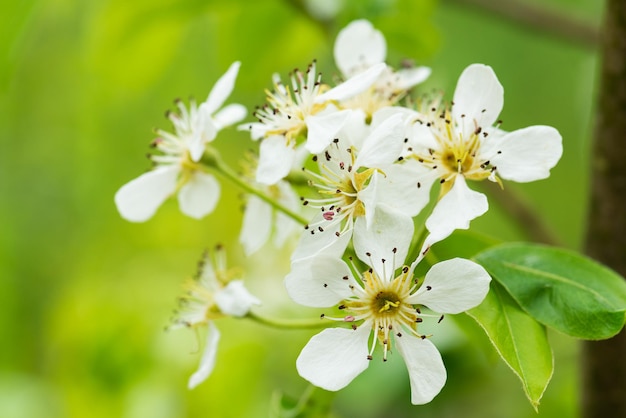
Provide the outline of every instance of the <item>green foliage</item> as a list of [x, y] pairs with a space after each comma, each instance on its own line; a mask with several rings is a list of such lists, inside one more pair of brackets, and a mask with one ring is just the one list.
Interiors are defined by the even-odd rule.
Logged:
[[298, 399], [292, 397], [279, 391], [275, 392], [272, 399], [270, 418], [332, 418], [336, 416], [331, 411], [331, 406], [332, 402], [335, 397], [335, 393], [320, 389], [310, 384]]
[[546, 336], [546, 326], [574, 337], [593, 340], [609, 338], [619, 332], [624, 325], [626, 306], [626, 281], [613, 271], [579, 254], [567, 250], [526, 243], [514, 243], [494, 246], [473, 256], [493, 276], [490, 292], [481, 305], [467, 312], [483, 328], [502, 359], [514, 372], [522, 382], [525, 392], [533, 407], [537, 407], [551, 377], [553, 370], [552, 352]]
[[530, 315], [541, 323], [573, 337], [592, 340], [608, 338], [618, 333], [624, 325], [626, 308], [626, 281], [613, 271], [579, 254], [561, 249], [523, 243], [515, 243], [494, 247], [479, 254], [474, 258], [487, 269], [494, 279], [498, 281], [521, 307]]
[[477, 321], [485, 331], [499, 354], [504, 361], [521, 380], [526, 395], [536, 410], [553, 373], [553, 360], [551, 348], [547, 339], [545, 327], [525, 313], [501, 285], [492, 281], [489, 293], [481, 305], [466, 313]]

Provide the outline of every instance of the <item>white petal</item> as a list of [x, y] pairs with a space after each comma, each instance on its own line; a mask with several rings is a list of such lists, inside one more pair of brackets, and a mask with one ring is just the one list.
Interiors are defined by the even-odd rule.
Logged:
[[367, 359], [368, 351], [368, 341], [372, 326], [366, 322], [355, 330], [349, 329], [326, 329], [311, 338], [300, 354], [296, 362], [296, 366], [300, 376], [319, 387], [331, 391], [336, 391], [345, 387], [357, 376], [368, 367], [369, 363]]
[[[424, 167], [416, 161], [410, 160], [401, 165], [396, 164], [385, 168], [384, 175], [377, 172], [373, 175], [369, 185], [358, 194], [359, 200], [363, 201], [366, 209], [366, 217], [375, 211], [375, 207], [381, 204], [411, 217], [416, 216], [428, 203], [430, 199], [430, 188], [436, 177], [432, 175], [433, 169], [426, 169], [425, 176], [416, 176], [416, 171]], [[416, 186], [419, 180], [420, 186]]]
[[274, 135], [264, 139], [261, 143], [259, 151], [259, 162], [256, 174], [256, 180], [260, 183], [268, 185], [272, 185], [287, 176], [292, 166], [292, 162], [296, 156], [296, 151], [292, 146], [288, 145], [285, 137], [278, 135]]
[[471, 220], [485, 213], [488, 209], [488, 204], [486, 196], [481, 193], [473, 191], [468, 187], [463, 176], [457, 175], [454, 180], [454, 184], [450, 190], [446, 193], [436, 205], [432, 213], [426, 221], [426, 226], [430, 233], [429, 240], [430, 245], [442, 240], [449, 236], [455, 229], [468, 229]]
[[307, 134], [306, 149], [313, 154], [320, 154], [331, 143], [348, 119], [351, 112], [350, 110], [344, 110], [306, 117], [305, 122], [307, 126]]
[[218, 129], [211, 116], [205, 108], [203, 103], [197, 111], [197, 115], [193, 122], [192, 130], [193, 130], [192, 136], [189, 145], [189, 151], [193, 161], [199, 161], [203, 154], [207, 143], [213, 141], [217, 135]]
[[431, 267], [426, 276], [424, 282], [417, 292], [407, 299], [407, 303], [424, 305], [436, 312], [454, 314], [466, 311], [480, 304], [487, 295], [491, 278], [484, 268], [478, 264], [466, 259], [455, 258], [440, 262]]
[[357, 286], [348, 266], [340, 258], [327, 255], [322, 255], [292, 263], [290, 272], [285, 278], [285, 285], [288, 294], [295, 302], [305, 306], [316, 307], [331, 307], [337, 305], [340, 301], [354, 295], [349, 286]]
[[[338, 236], [336, 234], [340, 229], [339, 221], [324, 227], [322, 231], [316, 230], [315, 227], [303, 230], [299, 241], [291, 256], [291, 262], [305, 259], [323, 254], [332, 255], [336, 257], [340, 257], [345, 251], [352, 236], [352, 228], [349, 228]], [[322, 223], [323, 217], [321, 212], [312, 219], [311, 224], [316, 224]]]
[[428, 67], [423, 66], [419, 67], [398, 70], [394, 75], [394, 82], [395, 80], [394, 88], [397, 90], [407, 90], [418, 84], [423, 82], [429, 77], [431, 73], [431, 69]]
[[363, 217], [358, 218], [355, 224], [353, 235], [353, 242], [356, 254], [363, 261], [372, 267], [380, 277], [390, 278], [395, 269], [403, 265], [413, 235], [414, 225], [410, 217], [381, 206], [377, 208], [371, 224], [368, 228]]
[[263, 246], [270, 236], [272, 225], [272, 209], [270, 205], [256, 196], [252, 195], [248, 198], [243, 216], [242, 227], [239, 240], [243, 247], [246, 255], [249, 255], [255, 252]]
[[236, 123], [239, 122], [245, 118], [247, 114], [247, 110], [246, 107], [240, 104], [229, 104], [223, 108], [213, 116], [213, 118], [218, 130]]
[[398, 159], [402, 151], [405, 128], [403, 115], [399, 114], [394, 114], [377, 126], [365, 140], [362, 148], [359, 152], [355, 162], [355, 168], [360, 167], [379, 168], [391, 164]]
[[373, 85], [382, 72], [386, 69], [386, 64], [382, 63], [379, 63], [360, 73], [315, 98], [315, 103], [324, 103], [330, 101], [341, 101], [349, 98], [361, 93]]
[[[468, 138], [476, 128], [475, 121], [478, 126], [484, 127], [491, 126], [497, 119], [503, 107], [503, 88], [496, 76], [491, 67], [481, 64], [472, 64], [465, 69], [459, 78], [454, 95], [452, 110], [453, 119], [457, 122], [462, 124], [462, 130], [464, 138]], [[460, 117], [463, 113], [465, 117]]]
[[231, 65], [227, 71], [216, 83], [212, 89], [205, 103], [206, 109], [210, 115], [213, 115], [222, 105], [231, 93], [233, 89], [240, 65], [240, 62], [236, 61]]
[[411, 403], [415, 405], [420, 405], [430, 402], [441, 390], [445, 384], [447, 376], [445, 367], [440, 354], [436, 347], [427, 339], [423, 340], [407, 332], [400, 337], [395, 338], [396, 345], [400, 354], [403, 358], [407, 367], [409, 375], [411, 390]]
[[441, 146], [434, 134], [432, 129], [425, 124], [418, 123], [414, 123], [408, 131], [408, 137], [410, 141], [410, 146], [412, 147], [415, 154], [424, 154], [428, 153], [430, 149], [435, 150], [440, 150]]
[[188, 388], [192, 389], [204, 381], [213, 371], [215, 365], [217, 350], [217, 346], [220, 338], [220, 334], [218, 330], [212, 322], [208, 322], [208, 328], [207, 339], [205, 343], [205, 349], [198, 369], [190, 378], [188, 382]]
[[[279, 211], [275, 211], [274, 236], [274, 245], [277, 247], [281, 247], [288, 238], [300, 230], [300, 225], [291, 218]], [[281, 181], [276, 184], [279, 190], [279, 195], [278, 200], [282, 205], [295, 212], [298, 213], [301, 206], [299, 198], [288, 182], [284, 181]]]
[[385, 61], [386, 53], [386, 44], [384, 36], [367, 20], [355, 20], [349, 24], [338, 33], [334, 46], [334, 56], [336, 65], [345, 76], [349, 77], [370, 67], [375, 64], [380, 63]]
[[179, 191], [178, 198], [180, 210], [186, 215], [199, 220], [213, 211], [219, 199], [220, 193], [220, 186], [218, 182], [212, 175], [198, 171], [195, 171], [188, 182], [183, 185]]
[[549, 177], [551, 168], [555, 166], [562, 154], [562, 137], [556, 129], [548, 126], [532, 126], [508, 133], [496, 140], [490, 145], [494, 152], [490, 160], [492, 165], [497, 167], [497, 174], [504, 179], [520, 182], [528, 182], [543, 179]]
[[160, 166], [159, 167], [138, 177], [122, 186], [117, 192], [114, 199], [118, 210], [121, 216], [128, 221], [137, 222], [143, 222], [152, 217], [160, 205], [175, 191], [177, 179], [180, 169], [179, 165]]
[[258, 122], [253, 122], [251, 123], [247, 123], [241, 124], [237, 126], [237, 130], [250, 132], [251, 139], [255, 141], [259, 139], [263, 138], [269, 129], [268, 125]]
[[261, 301], [253, 295], [246, 289], [242, 280], [233, 280], [227, 284], [224, 288], [215, 294], [215, 302], [222, 313], [236, 317], [243, 317], [248, 313], [252, 305], [260, 305]]

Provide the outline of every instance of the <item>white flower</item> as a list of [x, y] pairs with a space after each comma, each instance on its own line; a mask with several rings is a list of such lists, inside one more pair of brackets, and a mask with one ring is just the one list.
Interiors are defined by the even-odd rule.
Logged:
[[397, 115], [388, 118], [363, 136], [354, 135], [354, 131], [365, 132], [359, 128], [362, 118], [356, 116], [343, 130], [323, 154], [313, 157], [318, 163], [319, 173], [308, 171], [312, 179], [310, 183], [318, 191], [320, 198], [304, 199], [304, 204], [318, 209], [318, 215], [308, 224], [292, 257], [292, 261], [315, 256], [321, 252], [331, 252], [338, 255], [342, 254], [352, 234], [355, 223], [364, 222], [368, 229], [377, 211], [382, 210], [395, 215], [409, 218], [416, 215], [414, 197], [420, 194], [410, 192], [415, 188], [410, 186], [414, 183], [412, 176], [396, 163], [402, 150], [404, 124], [401, 116]]
[[152, 144], [163, 155], [152, 155], [151, 159], [156, 164], [155, 168], [122, 186], [115, 195], [115, 202], [122, 217], [132, 222], [143, 222], [152, 217], [158, 208], [168, 197], [177, 192], [181, 211], [187, 215], [199, 219], [212, 212], [219, 198], [220, 190], [219, 184], [213, 176], [205, 172], [200, 160], [205, 150], [206, 144], [214, 140], [219, 130], [245, 118], [246, 110], [242, 105], [236, 104], [227, 105], [218, 111], [232, 91], [240, 64], [236, 61], [216, 83], [205, 102], [198, 107], [192, 100], [188, 109], [179, 101], [177, 102], [179, 113], [167, 113], [174, 127], [175, 133], [157, 130], [158, 137]]
[[[322, 317], [350, 324], [350, 328], [327, 329], [312, 337], [300, 354], [296, 363], [299, 374], [316, 386], [333, 391], [343, 388], [368, 367], [378, 343], [383, 347], [382, 359], [386, 360], [395, 347], [407, 366], [411, 388], [411, 400], [414, 405], [430, 402], [440, 391], [446, 381], [446, 371], [438, 350], [418, 329], [423, 317], [431, 316], [422, 312], [420, 307], [425, 306], [438, 313], [459, 313], [478, 305], [488, 293], [490, 277], [482, 267], [470, 261], [458, 258], [441, 262], [433, 266], [422, 282], [413, 277], [413, 267], [400, 266], [407, 254], [412, 234], [407, 232], [413, 223], [410, 219], [398, 218], [378, 219], [381, 214], [377, 214], [374, 228], [361, 231], [354, 243], [357, 257], [371, 267], [363, 273], [355, 275], [356, 265], [350, 266], [337, 257], [324, 255], [294, 263], [292, 272], [284, 279], [288, 293], [299, 304], [314, 307], [337, 307], [346, 314], [340, 318]], [[375, 336], [368, 348], [371, 333]]]
[[204, 351], [199, 368], [191, 377], [187, 386], [192, 389], [205, 380], [213, 371], [220, 334], [212, 321], [229, 316], [239, 318], [245, 316], [253, 305], [257, 305], [261, 302], [245, 288], [242, 280], [233, 280], [237, 273], [232, 270], [227, 270], [225, 254], [219, 246], [214, 253], [214, 259], [210, 260], [209, 253], [205, 254], [200, 264], [199, 272], [193, 280], [188, 283], [186, 293], [179, 299], [180, 307], [175, 313], [171, 329], [183, 326], [193, 328], [206, 326], [208, 328]]
[[426, 246], [445, 238], [455, 230], [468, 228], [470, 221], [486, 212], [488, 208], [486, 196], [470, 189], [465, 180], [482, 180], [487, 179], [500, 183], [500, 179], [525, 182], [547, 178], [562, 155], [562, 138], [557, 130], [548, 126], [532, 126], [508, 133], [500, 130], [496, 121], [503, 106], [503, 89], [491, 67], [474, 63], [465, 69], [459, 78], [451, 108], [443, 108], [438, 101], [428, 106], [421, 116], [417, 116], [405, 157], [418, 161], [420, 165], [418, 179], [424, 193], [428, 193], [433, 183], [437, 180], [441, 183], [440, 199], [426, 223], [430, 235], [427, 240]]
[[[361, 19], [353, 21], [340, 31], [336, 39], [334, 47], [334, 55], [337, 66], [345, 77], [349, 79], [378, 64], [385, 62], [387, 50], [385, 38], [380, 31], [376, 30], [369, 21]], [[409, 89], [427, 79], [432, 71], [427, 67], [420, 67], [406, 68], [395, 71], [387, 65], [373, 85], [362, 93], [352, 97], [341, 103], [345, 107], [362, 109], [369, 118], [378, 110], [384, 107], [393, 105], [403, 98]]]
[[260, 147], [259, 165], [257, 172], [257, 181], [266, 184], [273, 184], [287, 175], [295, 159], [297, 140], [301, 135], [306, 136], [305, 148], [313, 154], [321, 152], [327, 147], [349, 117], [350, 111], [338, 109], [333, 103], [360, 93], [371, 85], [384, 69], [384, 65], [374, 66], [361, 74], [329, 90], [328, 86], [321, 84], [321, 74], [316, 73], [314, 61], [305, 72], [297, 70], [291, 75], [291, 87], [283, 85], [278, 75], [274, 75], [274, 92], [267, 91], [267, 104], [253, 113], [259, 122], [241, 125], [240, 129], [249, 129], [253, 140], [263, 138]]

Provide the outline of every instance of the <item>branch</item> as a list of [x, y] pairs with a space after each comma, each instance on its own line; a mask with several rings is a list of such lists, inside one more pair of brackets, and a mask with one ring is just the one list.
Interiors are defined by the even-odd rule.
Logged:
[[536, 212], [528, 203], [509, 188], [502, 189], [497, 183], [485, 181], [480, 184], [487, 193], [489, 197], [495, 200], [498, 205], [502, 207], [506, 214], [517, 221], [517, 225], [524, 230], [525, 235], [532, 241], [550, 245], [559, 245], [560, 241], [554, 233]]
[[545, 34], [589, 48], [595, 49], [600, 44], [600, 33], [599, 29], [583, 22], [566, 16], [560, 13], [552, 11], [517, 0], [447, 0], [451, 3], [458, 4], [470, 8], [479, 9], [510, 21], [527, 30], [539, 30]]
[[[622, 0], [608, 0], [604, 26], [602, 69], [601, 74], [592, 161], [592, 180], [586, 244], [586, 250], [589, 255], [613, 269], [622, 276], [626, 276], [626, 166], [626, 116], [626, 11], [626, 2]], [[621, 333], [609, 340], [583, 343], [582, 418], [614, 417], [626, 417], [626, 343], [626, 329], [622, 329]]]

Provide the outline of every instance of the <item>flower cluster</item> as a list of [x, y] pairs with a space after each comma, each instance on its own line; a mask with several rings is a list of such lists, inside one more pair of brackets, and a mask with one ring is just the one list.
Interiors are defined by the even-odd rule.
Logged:
[[[333, 310], [321, 315], [329, 327], [311, 338], [296, 361], [297, 372], [305, 379], [326, 390], [340, 390], [365, 370], [379, 348], [384, 361], [395, 350], [407, 365], [413, 404], [424, 404], [438, 394], [446, 380], [446, 372], [440, 353], [420, 327], [424, 319], [460, 313], [479, 305], [488, 293], [491, 278], [484, 268], [472, 261], [456, 258], [435, 263], [422, 278], [415, 272], [431, 247], [459, 229], [468, 229], [472, 220], [488, 211], [487, 197], [467, 186], [470, 182], [487, 180], [502, 185], [503, 180], [526, 182], [547, 178], [562, 154], [561, 135], [549, 126], [534, 126], [509, 132], [501, 130], [498, 118], [503, 106], [503, 89], [491, 67], [472, 63], [461, 73], [451, 103], [441, 96], [412, 99], [412, 90], [431, 74], [427, 66], [395, 69], [386, 63], [386, 39], [366, 20], [350, 22], [337, 36], [333, 53], [342, 82], [329, 86], [313, 62], [305, 71], [295, 70], [284, 85], [279, 75], [273, 75], [273, 89], [266, 91], [266, 103], [251, 113], [256, 120], [237, 126], [259, 144], [258, 154], [246, 159], [241, 175], [227, 166], [212, 145], [220, 129], [244, 120], [247, 111], [241, 105], [231, 104], [218, 111], [233, 90], [240, 63], [236, 61], [218, 81], [206, 101], [199, 106], [192, 102], [189, 109], [178, 103], [179, 112], [169, 114], [175, 133], [158, 130], [153, 145], [161, 154], [151, 157], [156, 167], [122, 187], [114, 197], [121, 216], [131, 221], [147, 221], [166, 198], [177, 192], [182, 212], [198, 219], [210, 213], [218, 202], [220, 187], [219, 178], [233, 182], [245, 192], [246, 202], [240, 241], [247, 255], [261, 250], [271, 238], [278, 247], [293, 242], [290, 254], [291, 268], [285, 279], [286, 292], [297, 304]], [[257, 318], [249, 309], [260, 301], [246, 291], [241, 281], [232, 279], [219, 255], [216, 265], [206, 262], [184, 298], [175, 323], [191, 327], [207, 326], [209, 331], [201, 366], [188, 383], [191, 388], [208, 376], [213, 368], [219, 334], [212, 321], [223, 316]], [[436, 202], [430, 203], [433, 187], [439, 188]]]

